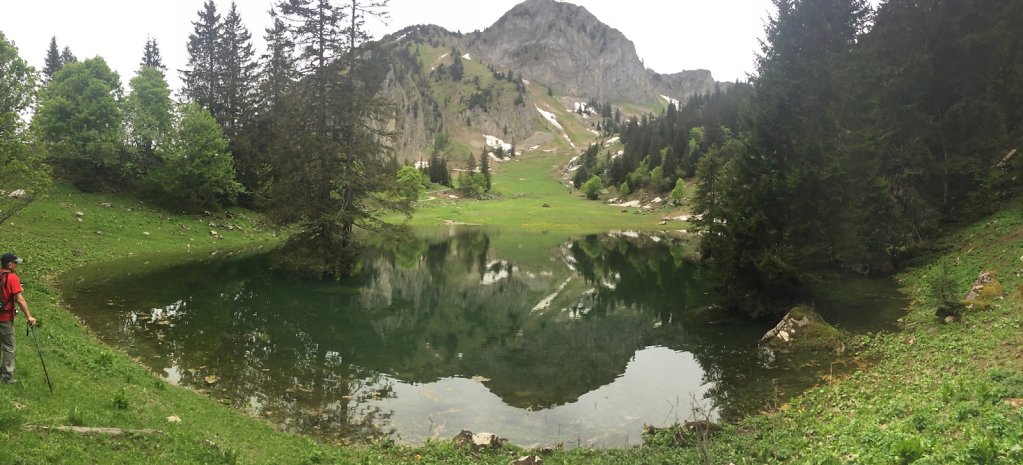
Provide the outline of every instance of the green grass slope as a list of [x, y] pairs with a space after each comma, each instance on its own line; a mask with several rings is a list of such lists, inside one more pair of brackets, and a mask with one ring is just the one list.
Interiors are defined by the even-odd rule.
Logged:
[[[1023, 460], [1023, 315], [1020, 297], [1023, 269], [1023, 210], [1017, 205], [942, 240], [939, 251], [899, 277], [914, 298], [898, 332], [863, 336], [857, 342], [865, 367], [848, 377], [821, 380], [821, 386], [795, 399], [780, 399], [763, 413], [726, 427], [723, 433], [696, 447], [678, 445], [670, 434], [659, 434], [640, 448], [610, 450], [558, 449], [544, 454], [545, 463], [738, 463], [882, 464], [1019, 463]], [[467, 463], [505, 464], [525, 452], [512, 446], [478, 452], [456, 449], [445, 441], [410, 448], [387, 442], [371, 445], [343, 446], [279, 432], [265, 422], [245, 416], [201, 394], [172, 385], [96, 339], [62, 305], [53, 285], [56, 275], [75, 266], [97, 266], [116, 257], [188, 251], [201, 258], [213, 250], [274, 243], [274, 235], [260, 230], [249, 213], [185, 216], [171, 214], [122, 199], [59, 188], [1, 227], [7, 248], [27, 258], [21, 270], [32, 312], [45, 323], [38, 332], [55, 392], [48, 392], [31, 340], [19, 335], [18, 385], [0, 387], [0, 464], [69, 463], [135, 464], [148, 463]], [[944, 272], [963, 296], [978, 273], [989, 270], [997, 273], [1007, 294], [986, 305], [968, 310], [962, 323], [944, 324], [934, 319], [933, 285]], [[78, 426], [160, 430], [163, 434], [90, 435], [29, 427]]]

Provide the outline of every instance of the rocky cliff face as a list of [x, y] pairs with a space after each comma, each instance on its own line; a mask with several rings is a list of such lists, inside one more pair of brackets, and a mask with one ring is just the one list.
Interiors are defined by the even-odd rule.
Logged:
[[524, 77], [552, 86], [558, 93], [606, 101], [646, 103], [658, 99], [661, 94], [683, 101], [691, 95], [713, 90], [715, 83], [708, 70], [687, 71], [671, 75], [661, 75], [646, 69], [636, 52], [634, 44], [619, 31], [606, 25], [583, 7], [553, 0], [527, 0], [512, 9], [485, 31], [467, 36], [467, 45], [487, 62], [521, 72]]

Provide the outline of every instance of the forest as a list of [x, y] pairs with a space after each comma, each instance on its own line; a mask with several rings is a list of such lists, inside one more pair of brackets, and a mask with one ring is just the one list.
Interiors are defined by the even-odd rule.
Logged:
[[[410, 166], [399, 176], [399, 167], [389, 145], [388, 123], [395, 116], [378, 92], [387, 64], [374, 55], [364, 20], [386, 15], [387, 2], [352, 1], [344, 4], [309, 0], [286, 0], [271, 7], [272, 25], [265, 30], [267, 52], [256, 57], [251, 37], [234, 2], [223, 15], [211, 0], [197, 14], [187, 44], [188, 64], [180, 73], [184, 86], [173, 99], [156, 39], [145, 42], [137, 71], [124, 91], [120, 76], [99, 56], [80, 61], [66, 45], [61, 52], [56, 36], [51, 40], [40, 81], [9, 40], [0, 35], [0, 78], [4, 83], [0, 146], [6, 178], [19, 179], [24, 195], [11, 206], [22, 208], [54, 178], [88, 192], [120, 192], [149, 199], [181, 212], [199, 212], [239, 204], [262, 211], [276, 224], [296, 228], [290, 246], [323, 266], [312, 266], [327, 277], [350, 274], [356, 251], [355, 228], [378, 231], [389, 227], [377, 217], [383, 212], [397, 211], [408, 214], [426, 179]], [[20, 115], [34, 109], [27, 128]]]
[[644, 188], [659, 192], [670, 191], [680, 178], [697, 185], [693, 208], [700, 213], [699, 228], [705, 233], [701, 252], [718, 274], [717, 282], [732, 306], [752, 315], [775, 313], [786, 307], [777, 303], [795, 301], [823, 270], [836, 268], [869, 275], [890, 273], [927, 249], [942, 232], [997, 210], [1020, 191], [1023, 160], [1016, 156], [1023, 130], [1023, 3], [1005, 0], [885, 2], [874, 12], [865, 1], [832, 0], [810, 1], [775, 0], [779, 13], [769, 22], [757, 68], [748, 85], [741, 83], [669, 108], [662, 116], [628, 120], [622, 129], [625, 153], [606, 164], [603, 179], [620, 190]]

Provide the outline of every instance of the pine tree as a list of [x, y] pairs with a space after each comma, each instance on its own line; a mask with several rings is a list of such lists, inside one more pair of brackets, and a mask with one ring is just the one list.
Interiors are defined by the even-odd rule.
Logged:
[[60, 60], [61, 66], [66, 65], [70, 63], [77, 63], [78, 61], [77, 57], [72, 53], [71, 49], [66, 45], [61, 53]]
[[402, 199], [390, 200], [373, 194], [394, 185], [395, 174], [391, 166], [387, 142], [393, 136], [384, 129], [391, 114], [373, 89], [382, 78], [359, 48], [370, 38], [363, 27], [366, 16], [379, 16], [387, 2], [367, 3], [352, 1], [340, 8], [328, 0], [289, 0], [278, 5], [299, 50], [300, 79], [282, 111], [276, 144], [279, 155], [274, 164], [275, 177], [271, 215], [278, 221], [296, 225], [300, 231], [289, 245], [306, 250], [312, 249], [323, 262], [323, 274], [334, 277], [349, 274], [355, 269], [357, 246], [354, 227], [378, 231], [387, 226], [375, 217], [380, 210], [411, 211], [411, 204]]
[[261, 66], [259, 96], [260, 103], [264, 108], [271, 109], [278, 107], [282, 102], [285, 94], [293, 85], [297, 74], [295, 69], [294, 52], [295, 45], [288, 34], [288, 28], [278, 15], [276, 9], [270, 8], [269, 13], [272, 22], [271, 26], [265, 29], [266, 52], [261, 58]]
[[491, 179], [491, 175], [489, 163], [489, 155], [485, 146], [481, 155], [480, 164], [480, 170], [483, 175], [485, 179], [485, 192], [490, 192], [492, 187]]
[[449, 72], [453, 81], [457, 82], [461, 82], [463, 78], [464, 74], [464, 67], [461, 56], [459, 56], [457, 50], [453, 50], [454, 55], [453, 62]]
[[159, 71], [163, 76], [167, 69], [163, 61], [156, 38], [147, 38], [146, 45], [145, 43], [143, 56], [140, 62], [140, 68], [145, 67], [151, 67]]
[[251, 117], [254, 104], [257, 66], [251, 42], [251, 35], [243, 24], [235, 2], [232, 2], [230, 9], [224, 18], [221, 37], [218, 46], [218, 61], [221, 67], [221, 98], [223, 105], [223, 112], [218, 119], [230, 139], [237, 134], [240, 127]]
[[44, 82], [49, 82], [63, 64], [56, 40], [55, 35], [51, 39], [44, 63], [44, 67], [42, 71]]
[[185, 99], [197, 104], [215, 116], [223, 114], [222, 93], [221, 86], [222, 64], [220, 63], [219, 42], [223, 29], [223, 25], [213, 0], [207, 0], [204, 4], [204, 8], [198, 12], [198, 20], [192, 23], [195, 30], [189, 35], [187, 47], [189, 57], [186, 69], [179, 70], [183, 83], [182, 93]]
[[707, 225], [718, 233], [708, 247], [726, 290], [725, 295], [735, 299], [732, 303], [754, 315], [779, 310], [767, 304], [773, 299], [796, 296], [811, 269], [836, 260], [836, 241], [850, 225], [847, 208], [835, 208], [847, 204], [843, 194], [853, 180], [843, 174], [842, 149], [837, 145], [843, 132], [841, 118], [844, 101], [839, 97], [845, 84], [837, 64], [845, 60], [864, 27], [869, 10], [863, 0], [822, 0], [818, 1], [774, 0], [779, 13], [769, 22], [751, 107], [751, 148], [734, 156], [727, 169], [731, 177], [714, 185], [720, 192], [722, 225]]

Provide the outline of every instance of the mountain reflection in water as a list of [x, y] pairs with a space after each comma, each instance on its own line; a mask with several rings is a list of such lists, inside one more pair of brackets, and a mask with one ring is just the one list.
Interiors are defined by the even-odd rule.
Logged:
[[361, 275], [338, 282], [308, 281], [270, 270], [270, 257], [252, 254], [167, 266], [124, 263], [67, 275], [64, 296], [81, 318], [107, 342], [123, 348], [175, 383], [200, 389], [291, 430], [325, 437], [368, 438], [389, 435], [408, 441], [451, 437], [463, 429], [494, 432], [520, 445], [549, 444], [616, 446], [639, 443], [643, 423], [661, 425], [691, 419], [694, 401], [711, 416], [733, 416], [764, 407], [777, 393], [802, 389], [817, 378], [819, 371], [765, 365], [754, 345], [767, 326], [744, 321], [710, 322], [706, 308], [714, 302], [700, 267], [690, 259], [692, 244], [682, 239], [631, 234], [608, 234], [566, 239], [465, 229], [372, 247], [364, 254]]

